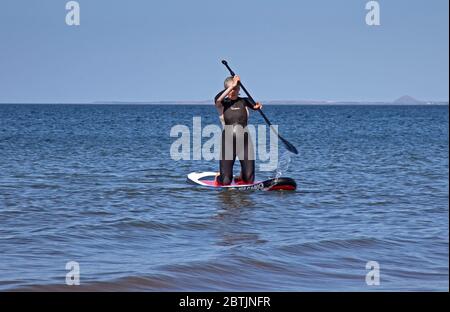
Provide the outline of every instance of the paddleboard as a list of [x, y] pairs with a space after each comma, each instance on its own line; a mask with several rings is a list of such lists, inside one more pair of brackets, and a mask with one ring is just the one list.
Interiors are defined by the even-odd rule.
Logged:
[[296, 189], [296, 183], [293, 179], [284, 177], [268, 179], [268, 180], [257, 182], [250, 184], [237, 184], [233, 182], [231, 185], [222, 185], [216, 184], [214, 180], [217, 172], [193, 172], [187, 175], [188, 182], [205, 187], [220, 189], [252, 190], [256, 190], [271, 191], [279, 190], [292, 191]]

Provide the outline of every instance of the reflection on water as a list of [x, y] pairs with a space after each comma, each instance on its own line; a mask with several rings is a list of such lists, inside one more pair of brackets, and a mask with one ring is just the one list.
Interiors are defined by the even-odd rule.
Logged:
[[259, 244], [265, 242], [265, 240], [260, 239], [260, 234], [242, 225], [253, 221], [251, 212], [256, 208], [256, 204], [252, 197], [254, 194], [247, 192], [235, 190], [223, 190], [217, 193], [220, 204], [213, 221], [218, 223], [216, 224], [218, 240], [215, 245], [222, 246], [234, 246]]
[[255, 202], [252, 199], [250, 192], [235, 190], [220, 190], [217, 194], [221, 204], [220, 206], [223, 210], [236, 209], [252, 208], [255, 206]]

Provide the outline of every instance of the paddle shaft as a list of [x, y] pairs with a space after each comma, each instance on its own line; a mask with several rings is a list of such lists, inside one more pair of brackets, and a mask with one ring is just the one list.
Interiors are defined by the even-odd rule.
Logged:
[[[279, 134], [272, 125], [270, 121], [261, 109], [258, 109], [258, 110], [265, 121], [269, 126], [272, 130], [286, 146], [288, 150], [294, 153], [294, 154], [298, 154], [298, 152], [296, 148]], [[256, 104], [255, 100], [253, 98], [242, 83], [241, 81], [239, 82], [240, 86], [247, 96], [254, 106]], [[236, 76], [234, 72], [225, 60], [223, 60], [222, 63], [229, 70], [230, 74], [232, 77]]]

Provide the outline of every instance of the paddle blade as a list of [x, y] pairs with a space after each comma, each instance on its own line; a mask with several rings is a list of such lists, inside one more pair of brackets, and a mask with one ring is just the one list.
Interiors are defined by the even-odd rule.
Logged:
[[297, 151], [296, 147], [286, 140], [280, 136], [279, 137], [284, 144], [287, 150], [295, 154], [298, 154], [298, 149]]

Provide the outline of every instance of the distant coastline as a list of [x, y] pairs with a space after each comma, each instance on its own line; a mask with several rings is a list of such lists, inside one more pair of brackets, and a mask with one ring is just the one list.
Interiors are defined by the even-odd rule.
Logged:
[[[409, 96], [403, 96], [393, 101], [345, 101], [323, 100], [271, 100], [261, 101], [261, 103], [271, 105], [365, 105], [369, 106], [374, 105], [445, 105], [449, 106], [449, 101], [426, 101], [418, 100]], [[213, 105], [213, 100], [193, 100], [169, 101], [163, 100], [165, 101], [103, 101], [81, 102], [67, 102], [37, 103], [39, 102], [31, 103], [0, 103], [0, 104], [44, 104], [81, 105], [79, 104], [88, 105]]]
[[[409, 102], [399, 103], [394, 101], [390, 102], [376, 101], [378, 102], [362, 101], [328, 101], [310, 100], [312, 101], [304, 100], [269, 100], [265, 101], [261, 101], [261, 103], [271, 105], [449, 105], [449, 101], [431, 101]], [[88, 104], [106, 104], [115, 105], [113, 104], [122, 105], [212, 105], [214, 101], [208, 100], [203, 100], [201, 101], [157, 101], [141, 102], [109, 101], [96, 101]]]
[[[403, 104], [392, 102], [369, 102], [347, 101], [299, 101], [291, 100], [289, 101], [273, 100], [271, 101], [262, 101], [260, 102], [266, 105], [274, 105], [287, 106], [291, 105], [306, 106], [345, 106], [345, 105], [349, 106], [353, 105], [358, 106], [362, 105], [365, 106], [380, 106], [385, 105], [394, 106], [408, 106], [412, 105], [423, 106], [431, 106], [435, 105], [448, 106], [450, 102], [446, 101], [429, 101], [418, 103], [401, 103]], [[43, 103], [33, 102], [35, 103], [23, 102], [9, 103], [5, 102], [0, 104], [1, 105], [31, 105], [29, 104], [38, 105], [172, 105], [213, 105], [213, 101], [150, 101], [146, 102], [120, 101], [96, 101], [94, 102], [59, 102]]]

